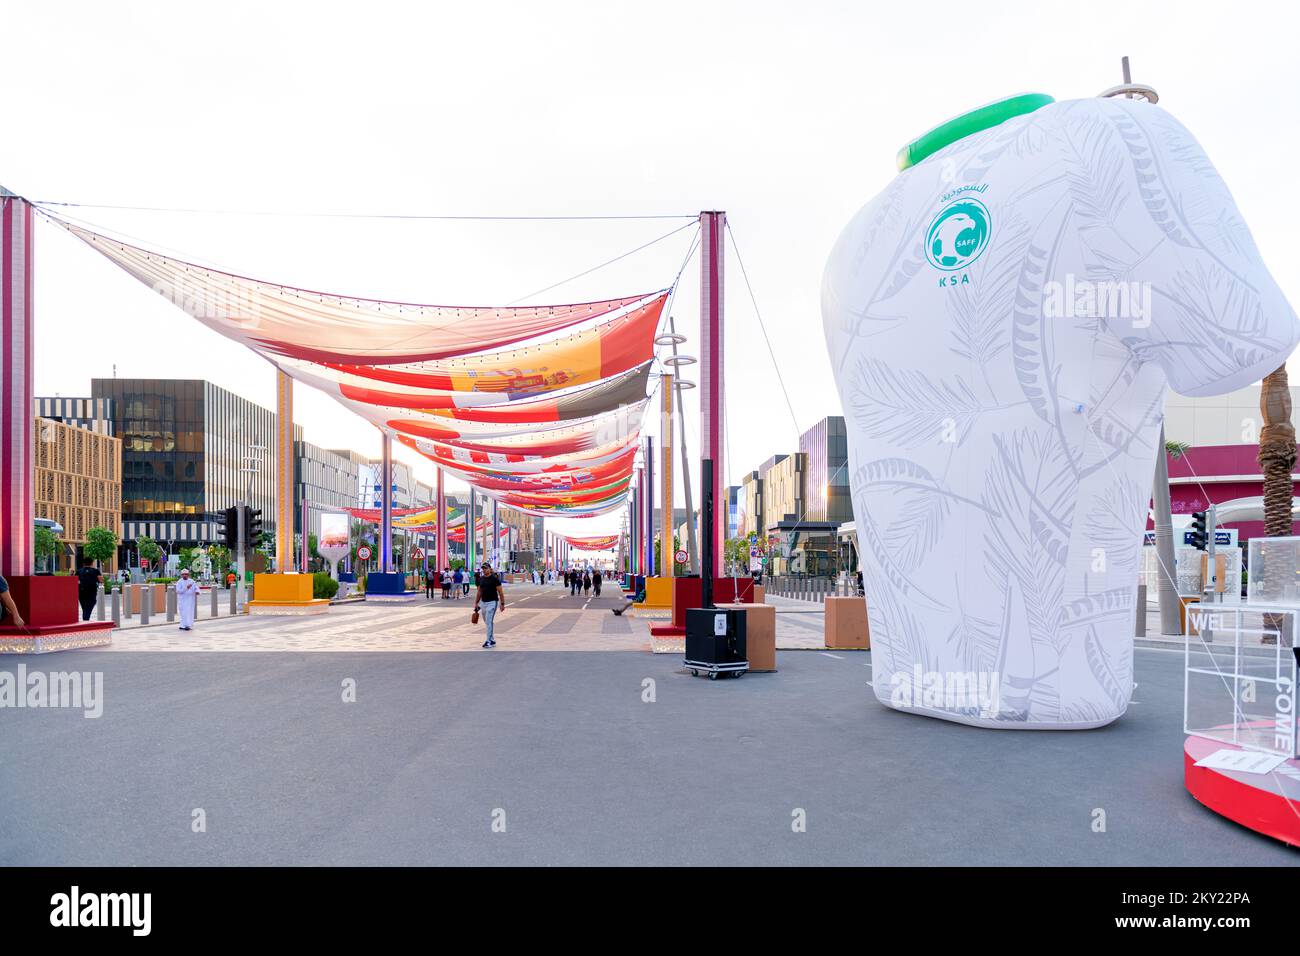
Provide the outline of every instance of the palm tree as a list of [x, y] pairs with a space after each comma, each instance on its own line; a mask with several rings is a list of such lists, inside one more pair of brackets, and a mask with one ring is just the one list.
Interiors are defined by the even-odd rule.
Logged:
[[[1285, 364], [1264, 378], [1261, 389], [1260, 407], [1263, 424], [1259, 438], [1258, 460], [1263, 477], [1265, 535], [1269, 537], [1291, 536], [1292, 530], [1292, 473], [1297, 457], [1296, 432], [1291, 420], [1292, 404]], [[1281, 618], [1267, 615], [1266, 628], [1277, 629], [1282, 622]], [[1275, 639], [1266, 634], [1263, 643], [1275, 643]]]
[[1287, 372], [1285, 365], [1266, 376], [1262, 382], [1260, 405], [1263, 425], [1259, 438], [1258, 460], [1263, 474], [1265, 534], [1271, 537], [1292, 535], [1292, 473], [1297, 457], [1296, 431], [1291, 421], [1292, 405]]

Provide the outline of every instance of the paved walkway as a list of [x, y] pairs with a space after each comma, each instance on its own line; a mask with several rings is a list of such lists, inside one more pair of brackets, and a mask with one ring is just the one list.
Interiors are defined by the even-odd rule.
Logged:
[[[352, 651], [462, 651], [480, 649], [485, 634], [483, 624], [471, 624], [472, 598], [447, 601], [420, 596], [393, 603], [367, 602], [332, 606], [324, 615], [308, 617], [244, 616], [197, 622], [193, 632], [181, 632], [175, 624], [126, 629], [113, 632], [112, 651], [273, 651], [329, 652]], [[628, 616], [616, 617], [608, 608], [619, 602], [617, 592], [606, 591], [602, 598], [571, 597], [556, 587], [508, 584], [509, 607], [495, 619], [498, 649], [551, 651], [600, 650], [644, 651], [650, 646], [647, 625]]]
[[[519, 653], [505, 650], [430, 654], [139, 654], [74, 650], [24, 665], [103, 673], [103, 716], [87, 721], [79, 709], [22, 708], [0, 715], [0, 865], [848, 865], [1297, 866], [1300, 854], [1212, 814], [1185, 792], [1182, 768], [1182, 660], [1166, 650], [1138, 649], [1134, 704], [1114, 725], [1091, 731], [982, 730], [889, 710], [874, 698], [870, 653], [782, 654], [779, 673], [716, 681], [692, 677], [675, 658], [639, 653]], [[206, 815], [205, 832], [191, 829], [198, 808]], [[1098, 807], [1106, 810], [1107, 832], [1095, 830]], [[802, 811], [807, 829], [792, 830], [792, 814]], [[15, 671], [19, 661], [0, 658], [0, 670]]]

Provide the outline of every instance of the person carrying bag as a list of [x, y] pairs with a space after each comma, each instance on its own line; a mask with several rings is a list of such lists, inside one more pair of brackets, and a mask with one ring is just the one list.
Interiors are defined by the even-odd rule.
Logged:
[[487, 638], [483, 644], [483, 648], [495, 647], [494, 630], [494, 620], [497, 613], [505, 610], [504, 590], [501, 579], [486, 561], [482, 566], [482, 570], [477, 576], [477, 590], [473, 614], [471, 619], [472, 623], [478, 623], [481, 613], [486, 626]]

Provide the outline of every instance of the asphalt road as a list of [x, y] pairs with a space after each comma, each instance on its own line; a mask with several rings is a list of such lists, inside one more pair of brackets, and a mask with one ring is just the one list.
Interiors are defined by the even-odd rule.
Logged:
[[[258, 653], [73, 653], [0, 661], [0, 669], [103, 670], [105, 703], [98, 720], [70, 710], [0, 710], [0, 862], [14, 864], [937, 864], [1236, 865], [1300, 863], [1300, 854], [1225, 821], [1196, 804], [1182, 788], [1181, 654], [1138, 649], [1136, 703], [1116, 725], [1088, 732], [987, 731], [895, 712], [873, 700], [867, 653], [785, 652], [778, 673], [711, 682], [687, 675], [676, 658], [632, 652]], [[1092, 829], [1097, 808], [1105, 810], [1106, 832]], [[344, 702], [342, 687], [355, 680], [356, 702]], [[799, 810], [806, 816], [806, 833], [791, 829]], [[644, 702], [645, 680], [653, 680], [654, 702]], [[192, 832], [200, 808], [207, 832]]]

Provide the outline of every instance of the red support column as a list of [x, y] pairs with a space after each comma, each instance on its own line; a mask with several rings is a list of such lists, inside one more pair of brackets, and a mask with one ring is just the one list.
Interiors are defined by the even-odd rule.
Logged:
[[3, 472], [0, 481], [0, 573], [10, 579], [34, 573], [33, 421], [34, 411], [33, 376], [33, 304], [32, 300], [33, 214], [30, 204], [0, 187], [0, 216], [3, 232], [0, 254], [0, 292], [3, 320], [3, 383], [0, 394], [0, 454]]
[[8, 616], [0, 630], [0, 653], [35, 653], [100, 645], [111, 643], [112, 621], [79, 621], [76, 577], [34, 574], [34, 404], [33, 381], [34, 327], [33, 282], [34, 261], [33, 208], [24, 200], [0, 186], [0, 321], [4, 337], [0, 343], [0, 492], [0, 572], [5, 578], [24, 626], [17, 627]]
[[725, 212], [710, 211], [700, 213], [701, 235], [701, 311], [701, 458], [713, 460], [714, 478], [714, 525], [712, 529], [715, 560], [720, 568], [725, 548], [726, 522], [726, 483], [724, 419], [725, 409], [724, 368], [724, 234], [726, 226]]

